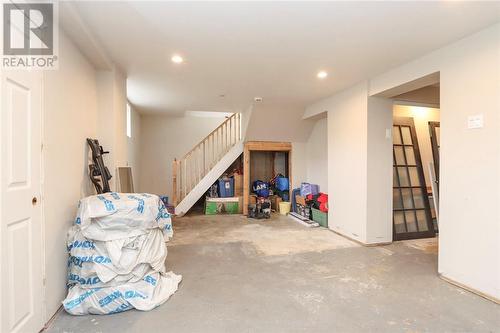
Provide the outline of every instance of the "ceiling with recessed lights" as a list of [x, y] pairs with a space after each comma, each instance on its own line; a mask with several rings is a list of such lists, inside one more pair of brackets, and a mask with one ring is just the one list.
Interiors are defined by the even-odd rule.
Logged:
[[161, 112], [176, 114], [189, 110], [223, 111], [228, 112], [244, 109], [253, 103], [256, 96], [263, 97], [262, 105], [298, 110], [315, 101], [377, 74], [381, 73], [500, 21], [500, 2], [424, 2], [171, 2], [82, 2], [74, 4], [81, 18], [111, 59], [126, 72], [129, 100], [143, 112]]

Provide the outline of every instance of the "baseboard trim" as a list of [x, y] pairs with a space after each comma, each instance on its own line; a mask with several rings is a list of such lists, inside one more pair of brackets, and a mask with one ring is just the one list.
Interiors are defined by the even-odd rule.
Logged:
[[350, 237], [346, 235], [332, 229], [328, 228], [326, 228], [330, 231], [349, 240], [354, 242], [362, 246], [366, 247], [370, 247], [383, 246], [392, 244], [392, 242], [373, 243], [365, 243]]
[[63, 310], [63, 306], [61, 305], [57, 310], [47, 322], [44, 326], [40, 331], [41, 332], [43, 332], [47, 330], [55, 319], [58, 314]]
[[500, 305], [500, 299], [497, 298], [486, 294], [473, 288], [467, 286], [461, 283], [447, 277], [446, 277], [440, 273], [438, 273], [438, 275], [442, 280], [458, 287], [472, 293], [484, 298], [495, 303]]

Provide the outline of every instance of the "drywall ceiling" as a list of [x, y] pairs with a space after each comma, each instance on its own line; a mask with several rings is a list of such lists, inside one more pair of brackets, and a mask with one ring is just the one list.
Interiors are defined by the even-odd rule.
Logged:
[[[143, 112], [181, 113], [186, 110], [234, 111], [248, 107], [256, 96], [263, 96], [264, 103], [297, 109], [370, 77], [385, 71], [486, 27], [500, 20], [500, 2], [457, 2], [451, 1], [429, 2], [424, 1], [406, 2], [147, 2], [82, 2], [74, 4], [82, 19], [112, 60], [126, 72], [128, 79], [128, 96], [131, 102]], [[185, 63], [176, 66], [169, 59], [176, 53], [185, 57]], [[326, 70], [329, 75], [325, 80], [316, 79], [318, 70]]]

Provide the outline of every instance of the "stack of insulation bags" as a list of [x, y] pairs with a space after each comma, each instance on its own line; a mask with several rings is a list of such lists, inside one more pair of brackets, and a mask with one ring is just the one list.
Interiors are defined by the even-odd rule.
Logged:
[[72, 315], [117, 313], [134, 308], [145, 311], [153, 309], [166, 301], [177, 289], [182, 277], [171, 272], [166, 272], [165, 261], [167, 254], [166, 242], [173, 236], [171, 218], [159, 196], [148, 194], [107, 193], [85, 198], [79, 201], [77, 217], [74, 226], [69, 230], [67, 243], [69, 252], [68, 271], [68, 294], [63, 303], [65, 310]]

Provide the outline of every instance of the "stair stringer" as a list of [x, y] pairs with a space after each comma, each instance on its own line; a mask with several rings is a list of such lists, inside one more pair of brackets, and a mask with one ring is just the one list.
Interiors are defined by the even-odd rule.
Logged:
[[220, 177], [231, 165], [243, 152], [243, 148], [244, 146], [243, 141], [240, 141], [234, 145], [221, 159], [201, 180], [189, 193], [181, 202], [176, 205], [175, 210], [175, 214], [178, 216], [183, 216], [199, 199]]

